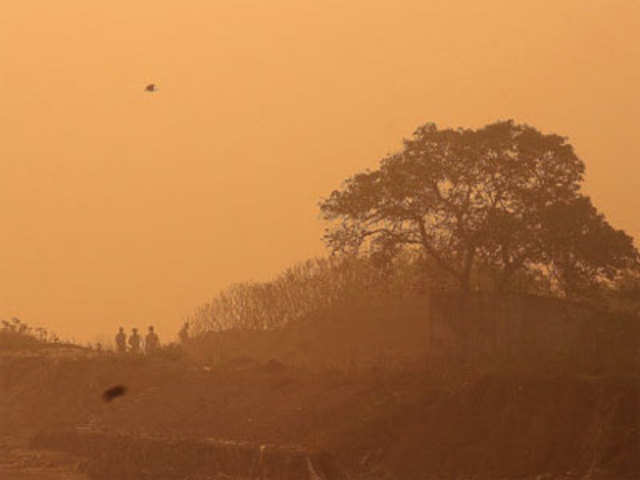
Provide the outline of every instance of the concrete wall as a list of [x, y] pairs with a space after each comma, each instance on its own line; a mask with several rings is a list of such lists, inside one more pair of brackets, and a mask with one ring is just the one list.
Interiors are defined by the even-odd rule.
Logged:
[[499, 297], [477, 294], [468, 296], [439, 294], [430, 297], [428, 353], [433, 356], [452, 356], [461, 355], [468, 358], [512, 358], [516, 360], [563, 360], [580, 363], [596, 368], [627, 367], [637, 363], [640, 346], [640, 322], [638, 318], [593, 309], [557, 299], [531, 296], [503, 296]]

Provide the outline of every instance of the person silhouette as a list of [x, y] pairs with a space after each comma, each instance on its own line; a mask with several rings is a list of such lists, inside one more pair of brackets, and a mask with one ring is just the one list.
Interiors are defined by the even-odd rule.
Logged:
[[124, 328], [120, 327], [118, 332], [115, 338], [116, 350], [118, 353], [122, 353], [126, 352], [126, 335], [124, 332]]
[[189, 322], [185, 322], [183, 326], [179, 332], [179, 339], [182, 344], [186, 344], [189, 339]]
[[133, 353], [139, 353], [140, 351], [140, 345], [141, 339], [139, 334], [137, 328], [132, 328], [132, 332], [129, 338], [128, 342], [130, 347], [130, 351]]
[[159, 346], [159, 340], [158, 335], [154, 331], [154, 327], [149, 325], [148, 332], [145, 338], [145, 353], [150, 354], [157, 350]]

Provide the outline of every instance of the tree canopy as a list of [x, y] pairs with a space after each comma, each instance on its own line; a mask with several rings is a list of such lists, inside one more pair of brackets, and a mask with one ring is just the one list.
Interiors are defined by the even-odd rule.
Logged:
[[319, 203], [323, 217], [333, 223], [324, 236], [325, 242], [334, 253], [356, 251], [366, 244], [373, 252], [391, 255], [400, 248], [417, 247], [464, 290], [469, 289], [473, 271], [480, 267], [491, 272], [497, 289], [506, 289], [514, 275], [526, 270], [536, 269], [553, 278], [565, 293], [578, 291], [588, 284], [613, 278], [619, 271], [638, 264], [638, 253], [629, 234], [613, 228], [580, 191], [585, 167], [566, 138], [553, 134], [543, 134], [531, 126], [516, 124], [510, 120], [493, 123], [479, 129], [439, 129], [432, 122], [419, 127], [401, 151], [383, 158], [378, 169], [357, 174], [346, 180], [340, 190], [336, 190]]

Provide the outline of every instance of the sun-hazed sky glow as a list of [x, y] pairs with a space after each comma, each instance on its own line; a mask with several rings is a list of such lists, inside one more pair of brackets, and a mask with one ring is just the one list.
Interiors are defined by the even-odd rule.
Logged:
[[[640, 3], [632, 0], [482, 1], [397, 0], [147, 1], [26, 0], [5, 3], [0, 21], [0, 319], [18, 315], [30, 324], [47, 326], [65, 337], [86, 341], [123, 327], [156, 325], [162, 340], [172, 339], [184, 316], [227, 284], [239, 281], [268, 279], [291, 264], [324, 253], [317, 202], [354, 172], [373, 167], [419, 125], [432, 120], [442, 127], [480, 127], [495, 120], [511, 118], [568, 137], [587, 166], [585, 190], [614, 226], [640, 238], [640, 146], [636, 139], [640, 105]], [[146, 83], [157, 82], [158, 92], [144, 93]]]

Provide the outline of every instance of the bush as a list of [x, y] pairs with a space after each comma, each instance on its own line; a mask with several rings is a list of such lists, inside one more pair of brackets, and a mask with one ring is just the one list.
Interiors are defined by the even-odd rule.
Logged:
[[53, 343], [59, 343], [59, 338], [54, 334], [49, 333], [46, 329], [40, 328], [33, 328], [14, 316], [10, 321], [2, 320], [2, 327], [0, 330], [0, 349], [18, 349], [38, 347]]

